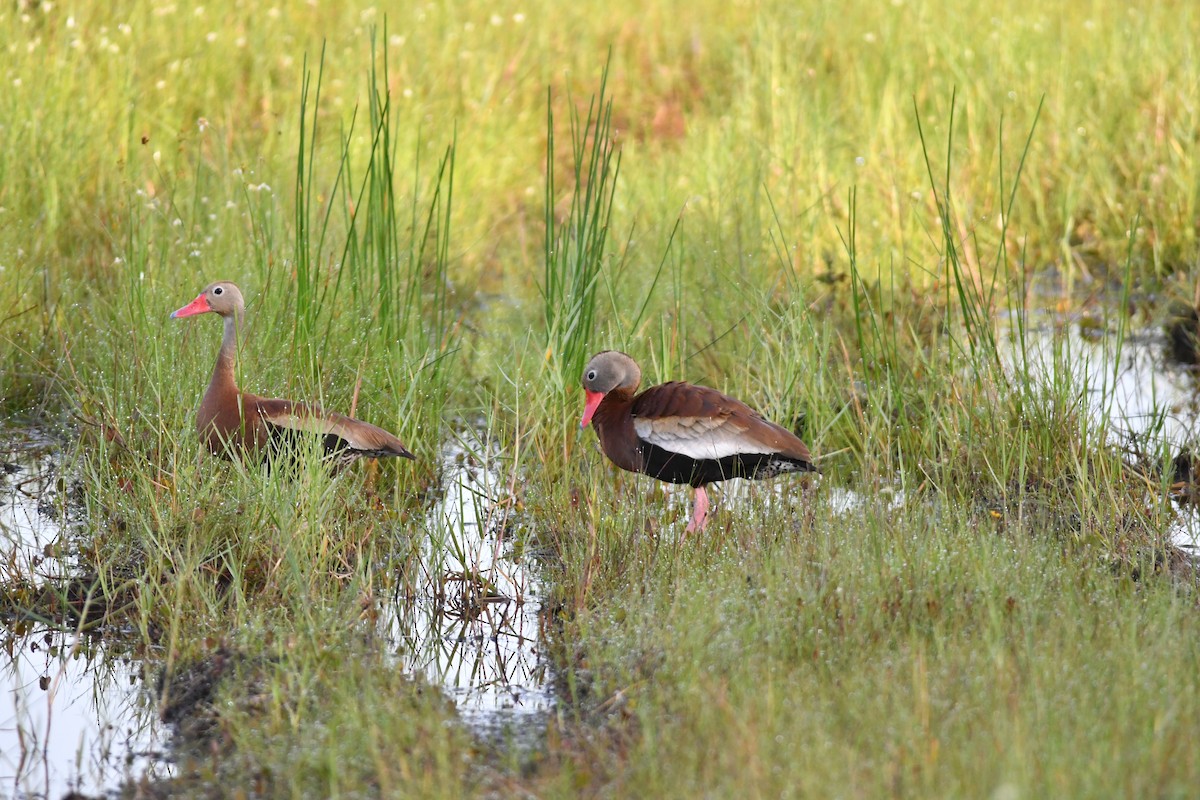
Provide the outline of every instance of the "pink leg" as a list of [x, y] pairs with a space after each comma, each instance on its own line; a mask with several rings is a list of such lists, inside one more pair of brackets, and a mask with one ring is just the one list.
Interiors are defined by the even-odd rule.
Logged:
[[696, 487], [695, 492], [694, 509], [692, 519], [686, 529], [687, 534], [697, 530], [703, 530], [707, 522], [707, 513], [709, 505], [705, 487]]

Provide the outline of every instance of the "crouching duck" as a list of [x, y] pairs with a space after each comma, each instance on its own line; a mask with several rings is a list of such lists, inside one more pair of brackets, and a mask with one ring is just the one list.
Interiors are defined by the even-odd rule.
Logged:
[[323, 409], [314, 404], [283, 399], [269, 399], [239, 390], [235, 380], [235, 363], [238, 333], [244, 313], [244, 298], [236, 284], [226, 281], [211, 283], [190, 303], [169, 315], [174, 319], [209, 313], [216, 313], [223, 319], [224, 331], [212, 376], [197, 413], [196, 427], [202, 441], [212, 454], [227, 458], [249, 454], [264, 458], [284, 445], [307, 436], [320, 437], [327, 458], [339, 463], [347, 463], [361, 457], [415, 457], [392, 433], [374, 425]]

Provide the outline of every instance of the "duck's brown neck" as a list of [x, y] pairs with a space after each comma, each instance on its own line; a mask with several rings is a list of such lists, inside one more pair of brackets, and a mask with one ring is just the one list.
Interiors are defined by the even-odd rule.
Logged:
[[638, 438], [633, 423], [631, 411], [634, 398], [633, 389], [619, 388], [611, 391], [606, 395], [597, 408], [592, 420], [602, 447], [611, 460], [621, 468], [632, 471], [640, 471], [642, 467], [642, 458], [637, 446]]
[[206, 395], [231, 393], [236, 394], [238, 390], [236, 385], [235, 372], [238, 333], [240, 326], [241, 314], [232, 314], [223, 318], [224, 327], [222, 340], [220, 348]]

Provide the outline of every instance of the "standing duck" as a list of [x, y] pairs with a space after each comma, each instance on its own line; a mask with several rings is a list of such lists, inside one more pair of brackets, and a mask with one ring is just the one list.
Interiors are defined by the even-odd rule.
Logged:
[[581, 427], [593, 422], [603, 451], [616, 466], [670, 483], [689, 484], [695, 489], [694, 511], [687, 532], [705, 528], [709, 503], [706, 491], [707, 484], [733, 478], [764, 479], [788, 472], [818, 472], [806, 445], [788, 430], [765, 419], [747, 405], [716, 390], [684, 382], [671, 382], [649, 388], [634, 396], [641, 380], [641, 369], [631, 357], [618, 351], [604, 351], [594, 356], [585, 367], [582, 380], [586, 401]]
[[226, 281], [211, 283], [190, 303], [169, 315], [174, 319], [212, 312], [222, 316], [224, 327], [223, 337], [212, 376], [197, 413], [196, 427], [202, 441], [213, 455], [229, 458], [233, 454], [249, 451], [263, 455], [305, 435], [322, 438], [326, 456], [338, 462], [348, 462], [360, 457], [414, 457], [395, 436], [379, 427], [306, 403], [281, 399], [268, 399], [238, 390], [234, 373], [238, 333], [244, 314], [244, 299], [236, 284]]

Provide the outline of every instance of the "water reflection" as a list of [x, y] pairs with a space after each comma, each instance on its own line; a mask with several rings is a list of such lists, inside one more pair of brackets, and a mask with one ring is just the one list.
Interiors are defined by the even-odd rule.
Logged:
[[4, 598], [0, 632], [0, 796], [19, 798], [60, 797], [69, 792], [110, 793], [128, 779], [170, 771], [159, 759], [162, 741], [155, 712], [145, 694], [140, 666], [132, 659], [118, 657], [102, 639], [73, 631], [21, 611], [37, 594], [56, 591], [55, 586], [69, 575], [67, 544], [53, 500], [59, 496], [57, 465], [48, 441], [35, 431], [4, 431], [0, 485], [0, 596]]
[[52, 521], [53, 511], [49, 506], [49, 500], [53, 495], [51, 484], [56, 474], [56, 463], [46, 440], [34, 433], [18, 432], [5, 432], [3, 459], [0, 463], [0, 586], [35, 578], [48, 579], [66, 578], [67, 570], [56, 556], [56, 546], [61, 534], [59, 526]]
[[[1195, 373], [1163, 359], [1163, 337], [1154, 329], [1123, 336], [1103, 328], [1089, 327], [1085, 336], [1078, 325], [1049, 325], [1029, 330], [1024, 340], [1029, 376], [1053, 386], [1058, 382], [1088, 389], [1081, 398], [1089, 423], [1106, 427], [1111, 444], [1120, 447], [1132, 446], [1153, 457], [1163, 445], [1171, 455], [1200, 442], [1200, 399]], [[1185, 508], [1169, 533], [1175, 545], [1195, 553], [1200, 542], [1200, 519], [1195, 508]], [[1016, 365], [1018, 348], [1014, 331], [1009, 331], [1011, 365]]]
[[1049, 383], [1066, 378], [1074, 387], [1087, 386], [1086, 408], [1092, 421], [1108, 423], [1115, 444], [1126, 444], [1131, 437], [1165, 442], [1175, 451], [1189, 442], [1196, 443], [1200, 419], [1200, 406], [1195, 374], [1185, 368], [1166, 362], [1162, 356], [1162, 338], [1156, 331], [1145, 331], [1123, 337], [1099, 333], [1092, 328], [1085, 337], [1076, 325], [1062, 328], [1042, 328], [1031, 331], [1025, 338], [1030, 374]]
[[426, 516], [427, 533], [421, 551], [423, 575], [420, 585], [400, 591], [383, 618], [387, 635], [398, 645], [407, 669], [440, 686], [455, 703], [462, 718], [479, 731], [490, 733], [534, 720], [553, 706], [548, 661], [542, 654], [542, 589], [532, 554], [524, 549], [523, 537], [512, 535], [515, 472], [506, 469], [496, 443], [482, 440], [477, 432], [469, 429], [441, 449], [444, 492]]
[[[1111, 444], [1155, 457], [1162, 452], [1172, 455], [1189, 448], [1200, 449], [1200, 373], [1163, 359], [1164, 338], [1157, 330], [1147, 329], [1121, 335], [1093, 325], [1086, 328], [1086, 334], [1076, 325], [1059, 325], [1057, 320], [1026, 330], [1023, 351], [1015, 327], [1002, 331], [1007, 346], [1002, 345], [1007, 369], [1017, 380], [1027, 375], [1030, 380], [1044, 386], [1064, 385], [1073, 389], [1086, 388], [1080, 397], [1088, 425], [1104, 426]], [[883, 503], [888, 510], [899, 508], [908, 500], [903, 490], [884, 487], [870, 498], [846, 488], [830, 487], [826, 498], [836, 514], [857, 510], [867, 503]], [[1200, 556], [1200, 508], [1190, 504], [1181, 508], [1169, 532], [1172, 543], [1184, 550]]]
[[156, 723], [158, 717], [144, 688], [140, 667], [134, 661], [109, 657], [105, 647], [84, 637], [43, 629], [20, 636], [10, 636], [5, 643], [7, 652], [0, 659], [0, 684], [4, 687], [0, 702], [0, 795], [15, 797], [59, 797], [70, 791], [93, 793], [117, 790], [125, 781], [164, 776], [170, 770], [161, 762], [163, 742]]

